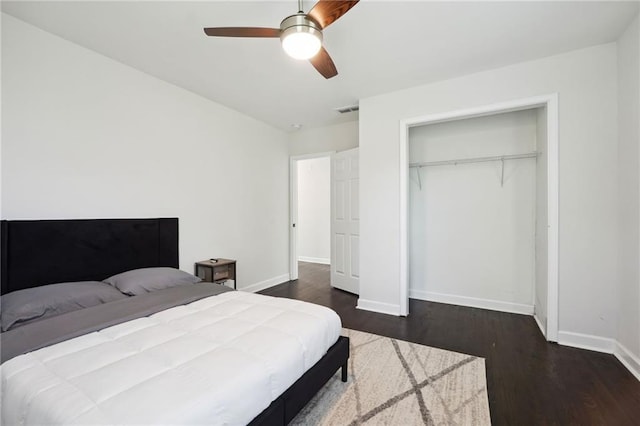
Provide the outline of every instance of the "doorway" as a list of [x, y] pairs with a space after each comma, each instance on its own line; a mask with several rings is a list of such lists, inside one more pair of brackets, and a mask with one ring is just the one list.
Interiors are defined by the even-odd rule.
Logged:
[[297, 245], [298, 253], [297, 258], [299, 262], [305, 262], [317, 264], [330, 265], [330, 190], [331, 168], [330, 157], [320, 157], [297, 161], [297, 182], [298, 214], [296, 227], [297, 231]]
[[321, 265], [330, 265], [330, 282], [332, 287], [357, 294], [359, 293], [359, 152], [357, 148], [336, 153], [332, 152], [290, 157], [290, 280], [296, 280], [299, 276], [299, 261], [309, 262]]
[[290, 157], [290, 275], [291, 281], [299, 278], [299, 261], [326, 265], [330, 264], [331, 255], [330, 238], [330, 208], [331, 204], [330, 193], [332, 152], [314, 154]]

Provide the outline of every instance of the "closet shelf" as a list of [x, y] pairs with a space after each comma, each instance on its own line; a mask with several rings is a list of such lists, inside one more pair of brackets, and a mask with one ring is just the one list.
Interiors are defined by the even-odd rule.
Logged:
[[507, 155], [487, 157], [480, 157], [449, 160], [426, 162], [412, 163], [408, 164], [410, 168], [417, 168], [418, 185], [421, 191], [422, 189], [422, 184], [420, 172], [420, 168], [424, 167], [433, 166], [454, 165], [470, 163], [484, 162], [501, 161], [502, 165], [500, 180], [501, 188], [504, 184], [504, 160], [511, 160], [537, 157], [538, 152], [531, 152], [531, 153]]
[[409, 168], [417, 168], [433, 166], [454, 165], [470, 163], [482, 162], [499, 161], [520, 159], [537, 157], [538, 153], [536, 152], [531, 152], [531, 153], [507, 155], [487, 157], [481, 157], [458, 159], [438, 161], [424, 162], [410, 163]]

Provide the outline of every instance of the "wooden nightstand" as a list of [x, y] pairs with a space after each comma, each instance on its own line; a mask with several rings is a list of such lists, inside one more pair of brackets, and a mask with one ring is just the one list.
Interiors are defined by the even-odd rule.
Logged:
[[235, 290], [237, 285], [236, 274], [236, 260], [218, 258], [215, 262], [209, 259], [195, 263], [195, 270], [194, 274], [204, 281], [208, 282], [221, 283], [228, 280], [234, 280], [234, 288]]

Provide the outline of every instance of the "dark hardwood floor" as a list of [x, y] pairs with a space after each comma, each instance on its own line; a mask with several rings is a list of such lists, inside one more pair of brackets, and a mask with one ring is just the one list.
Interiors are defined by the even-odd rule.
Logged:
[[268, 295], [298, 299], [330, 307], [340, 315], [344, 327], [486, 358], [487, 381], [491, 417], [493, 425], [640, 425], [640, 382], [612, 355], [572, 348], [546, 342], [532, 317], [416, 300], [410, 300], [410, 315], [404, 318], [364, 311], [356, 309], [357, 296], [329, 287], [329, 266], [300, 262], [299, 279], [260, 292]]

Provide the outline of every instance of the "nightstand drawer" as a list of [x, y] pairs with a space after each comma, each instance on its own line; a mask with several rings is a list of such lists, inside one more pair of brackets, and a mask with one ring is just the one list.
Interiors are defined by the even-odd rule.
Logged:
[[222, 266], [224, 267], [219, 267], [214, 269], [213, 274], [213, 281], [223, 280], [224, 279], [228, 279], [230, 276], [230, 270], [229, 266]]

